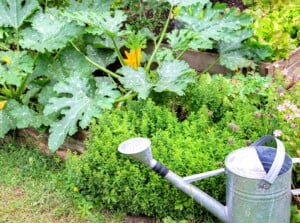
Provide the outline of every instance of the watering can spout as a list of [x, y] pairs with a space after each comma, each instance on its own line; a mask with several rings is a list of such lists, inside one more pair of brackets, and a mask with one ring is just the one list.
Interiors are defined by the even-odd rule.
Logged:
[[[229, 222], [227, 212], [227, 208], [209, 195], [190, 183], [190, 182], [194, 181], [190, 177], [183, 178], [176, 174], [160, 163], [153, 158], [151, 150], [151, 143], [149, 139], [145, 138], [132, 138], [121, 143], [118, 148], [119, 152], [126, 155], [130, 156], [138, 160], [148, 166], [153, 170], [160, 175], [165, 178], [176, 187], [191, 197], [199, 203], [214, 215], [218, 218], [224, 222]], [[213, 171], [208, 174], [202, 174], [202, 178], [212, 176], [224, 172], [223, 168], [222, 170], [218, 171]]]

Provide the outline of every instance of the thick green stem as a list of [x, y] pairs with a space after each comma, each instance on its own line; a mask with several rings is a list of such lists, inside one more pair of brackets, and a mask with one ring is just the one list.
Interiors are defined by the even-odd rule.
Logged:
[[132, 91], [129, 91], [126, 95], [122, 96], [114, 101], [117, 102], [115, 103], [126, 101], [135, 97], [136, 95], [137, 97], [137, 93], [133, 93]]
[[19, 44], [19, 31], [16, 27], [15, 31], [16, 35], [17, 42], [16, 40], [17, 44], [17, 51], [19, 51], [19, 47], [20, 49]]
[[90, 63], [96, 67], [100, 70], [104, 72], [112, 77], [119, 79], [121, 76], [115, 73], [100, 65], [95, 62], [88, 57], [80, 51], [80, 50], [71, 40], [70, 42], [75, 49]]
[[24, 77], [21, 84], [17, 89], [15, 94], [15, 98], [18, 100], [23, 92], [25, 91], [26, 87], [26, 83], [28, 79], [29, 75], [28, 73], [25, 78]]
[[45, 3], [45, 13], [47, 13], [48, 4], [48, 0], [46, 0]]
[[205, 70], [200, 73], [203, 74], [207, 72], [212, 68], [220, 61], [220, 57], [218, 57], [213, 63], [208, 66]]
[[11, 48], [6, 47], [3, 43], [3, 46], [1, 42], [0, 44], [0, 49], [2, 49], [6, 51], [7, 51]]
[[148, 73], [150, 69], [152, 63], [159, 48], [165, 36], [167, 29], [169, 25], [172, 14], [173, 8], [173, 6], [171, 6], [169, 14], [166, 22], [165, 23], [165, 24], [160, 37], [156, 46], [155, 47], [153, 52], [147, 64], [146, 68], [146, 72]]
[[117, 56], [122, 66], [126, 65], [124, 63], [124, 61], [120, 51], [114, 38], [111, 38], [112, 41], [116, 52], [117, 54]]
[[141, 21], [142, 19], [143, 18], [147, 18], [145, 10], [145, 5], [144, 7], [143, 1], [140, 0], [139, 3], [140, 9], [139, 16]]
[[0, 93], [6, 97], [7, 98], [14, 98], [14, 92], [11, 86], [6, 86], [8, 85], [3, 84], [1, 90], [0, 88]]
[[189, 48], [186, 49], [181, 51], [179, 55], [178, 53], [178, 57], [177, 55], [176, 59], [181, 59], [181, 58], [185, 53], [188, 49]]
[[[15, 94], [15, 98], [18, 99], [19, 99], [22, 93], [26, 90], [27, 82], [28, 78], [30, 74], [27, 74], [25, 78], [24, 77], [20, 85], [17, 89]], [[39, 55], [39, 52], [35, 57], [33, 61], [33, 63], [34, 65]]]

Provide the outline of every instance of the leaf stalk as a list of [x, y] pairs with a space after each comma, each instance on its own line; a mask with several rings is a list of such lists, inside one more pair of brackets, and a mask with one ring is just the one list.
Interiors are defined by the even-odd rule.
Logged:
[[168, 27], [172, 16], [173, 8], [173, 4], [170, 9], [168, 17], [165, 24], [164, 25], [163, 29], [157, 44], [156, 45], [152, 54], [147, 64], [146, 68], [146, 72], [148, 73], [150, 69], [151, 65], [158, 50], [164, 38]]
[[113, 72], [102, 66], [97, 63], [81, 52], [81, 51], [71, 40], [70, 42], [71, 44], [75, 49], [77, 51], [90, 63], [102, 71], [106, 73], [112, 77], [115, 78], [119, 79], [121, 76]]

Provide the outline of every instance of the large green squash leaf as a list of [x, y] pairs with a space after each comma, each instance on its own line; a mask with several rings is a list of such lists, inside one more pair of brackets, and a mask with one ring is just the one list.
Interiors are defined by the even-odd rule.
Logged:
[[230, 42], [220, 41], [218, 44], [218, 49], [220, 56], [220, 64], [221, 64], [232, 70], [235, 70], [244, 67], [252, 66], [256, 66], [256, 64], [252, 62], [257, 62], [258, 60], [262, 60], [270, 56], [272, 53], [271, 49], [265, 46], [256, 44], [251, 47], [251, 42], [244, 42], [252, 36], [252, 31], [248, 30], [249, 29], [245, 29], [237, 32], [232, 37], [232, 41]]
[[213, 47], [213, 41], [202, 36], [197, 32], [193, 30], [189, 29], [176, 29], [172, 31], [173, 32], [167, 34], [168, 42], [172, 48], [176, 51], [184, 51], [188, 49], [192, 49], [196, 50], [203, 49], [212, 49]]
[[26, 51], [19, 52], [7, 51], [0, 51], [0, 61], [2, 62], [0, 65], [0, 84], [5, 84], [17, 86], [17, 87], [20, 86], [22, 79], [24, 78], [33, 71], [33, 60], [29, 55], [28, 56]]
[[82, 29], [74, 23], [69, 21], [65, 18], [58, 15], [57, 9], [48, 9], [46, 13], [40, 12], [33, 17], [32, 26], [25, 29], [21, 31], [22, 38], [20, 41], [20, 43], [23, 48], [27, 48], [38, 51], [43, 53], [47, 50], [51, 52], [58, 49], [65, 47], [70, 40], [74, 39], [77, 35], [81, 33]]
[[163, 61], [159, 66], [157, 70], [158, 75], [158, 79], [156, 83], [154, 83], [147, 77], [146, 72], [143, 68], [133, 69], [132, 67], [126, 66], [122, 67], [117, 71], [124, 76], [119, 79], [125, 88], [131, 89], [137, 93], [139, 98], [143, 99], [147, 98], [152, 89], [157, 92], [167, 91], [171, 91], [176, 93], [179, 95], [183, 95], [183, 90], [187, 87], [188, 83], [194, 82], [195, 71], [191, 69], [187, 63], [183, 61], [175, 60], [169, 61]]
[[0, 3], [0, 26], [8, 26], [17, 29], [22, 25], [25, 19], [29, 16], [37, 9], [39, 5], [37, 0], [24, 1], [20, 0], [1, 0]]
[[43, 76], [48, 78], [49, 80], [57, 82], [62, 81], [66, 78], [70, 76], [74, 75], [74, 73], [79, 73], [83, 76], [87, 76], [97, 69], [85, 59], [83, 55], [70, 46], [68, 46], [61, 50], [58, 56], [54, 59], [53, 57], [46, 54], [40, 54], [36, 61], [35, 68], [33, 73], [30, 77], [31, 79]]
[[[232, 37], [234, 34], [234, 32], [245, 28], [250, 26], [252, 22], [252, 17], [244, 13], [240, 13], [234, 8], [227, 9], [225, 4], [216, 3], [213, 7], [211, 2], [204, 1], [187, 7], [182, 7], [179, 14], [175, 17], [177, 19], [185, 24], [187, 28], [191, 29], [196, 32], [197, 32], [200, 37], [199, 39], [205, 41], [205, 44], [200, 45], [202, 49], [208, 49], [217, 41], [223, 41], [228, 42], [232, 41]], [[207, 45], [207, 47], [204, 46]]]
[[109, 36], [109, 37], [114, 38], [118, 36], [122, 27], [124, 21], [126, 21], [126, 16], [124, 12], [120, 10], [115, 10], [114, 13], [107, 11], [101, 13], [88, 10], [81, 10], [83, 11], [68, 12], [68, 11], [64, 12], [64, 15], [70, 18], [75, 21], [84, 26], [87, 25], [86, 30], [86, 32], [96, 35], [101, 35], [104, 33]]
[[236, 70], [243, 67], [247, 67], [250, 63], [250, 60], [246, 58], [247, 53], [246, 52], [243, 45], [239, 42], [227, 43], [223, 42], [221, 43], [220, 44], [220, 64], [221, 64], [225, 66], [231, 70]]
[[97, 12], [100, 14], [104, 12], [109, 11], [111, 7], [114, 2], [114, 0], [100, 0], [102, 1], [96, 0], [86, 0], [82, 1], [74, 0], [69, 0], [69, 5], [66, 10], [69, 11], [92, 11]]
[[173, 50], [177, 51], [181, 50], [182, 51], [187, 49], [190, 48], [190, 43], [196, 39], [198, 35], [197, 33], [192, 31], [193, 30], [185, 29], [174, 29], [173, 31], [167, 34], [168, 43]]
[[41, 115], [29, 108], [28, 106], [20, 104], [20, 103], [14, 100], [8, 100], [7, 104], [3, 110], [0, 110], [0, 137], [4, 137], [7, 132], [14, 129], [19, 128], [33, 127], [37, 128], [41, 126], [47, 118], [47, 117]]
[[153, 87], [153, 84], [149, 78], [147, 78], [146, 73], [144, 69], [140, 67], [136, 70], [134, 68], [127, 66], [125, 66], [118, 70], [119, 73], [123, 74], [123, 77], [119, 78], [120, 82], [124, 85], [125, 88], [129, 88], [138, 93], [138, 97], [142, 99], [146, 99], [148, 96], [152, 87]]
[[186, 89], [187, 85], [195, 81], [194, 74], [195, 76], [195, 71], [190, 68], [188, 64], [184, 61], [175, 60], [173, 61], [166, 61], [161, 64], [157, 71], [159, 76], [158, 81], [156, 82], [154, 90], [158, 92], [167, 91], [175, 92], [179, 95], [183, 95], [184, 93], [184, 89]]
[[[64, 75], [61, 75], [63, 78], [74, 75], [75, 72], [80, 73], [85, 76], [90, 74], [96, 70], [96, 68], [85, 59], [82, 54], [77, 51], [72, 47], [71, 46], [63, 49], [58, 57], [56, 62], [53, 65], [54, 67], [61, 66], [62, 71]], [[60, 79], [56, 78], [58, 79], [56, 80], [62, 80]]]
[[16, 128], [16, 125], [13, 119], [10, 115], [10, 108], [13, 106], [10, 106], [10, 102], [8, 102], [3, 110], [0, 110], [0, 138], [2, 138], [11, 130]]
[[117, 56], [115, 51], [111, 49], [107, 49], [103, 48], [99, 49], [95, 48], [91, 45], [86, 46], [87, 56], [95, 62], [103, 67], [106, 67], [116, 61], [116, 56]]
[[119, 91], [115, 90], [116, 86], [109, 78], [104, 77], [97, 79], [96, 85], [96, 89], [89, 83], [90, 79], [77, 76], [68, 77], [65, 82], [61, 82], [55, 85], [54, 89], [61, 97], [50, 98], [49, 104], [45, 106], [44, 113], [47, 115], [58, 112], [62, 114], [61, 120], [52, 124], [50, 128], [50, 134], [48, 143], [51, 150], [53, 151], [57, 150], [64, 140], [67, 135], [72, 135], [77, 132], [77, 122], [81, 128], [86, 128], [93, 118], [97, 118], [103, 109], [110, 109], [116, 99], [119, 95]]
[[240, 12], [235, 8], [226, 8], [226, 4], [217, 3], [213, 6], [211, 2], [199, 2], [199, 3], [186, 7], [182, 7], [177, 17], [184, 25], [186, 25], [184, 29], [177, 31], [173, 31], [168, 37], [170, 43], [175, 46], [185, 46], [182, 48], [176, 47], [180, 50], [186, 50], [187, 48], [198, 49], [211, 49], [217, 46], [220, 56], [220, 63], [228, 68], [232, 70], [243, 67], [247, 67], [251, 63], [250, 60], [268, 53], [262, 50], [252, 53], [252, 50], [244, 45], [244, 41], [250, 38], [253, 34], [250, 26], [253, 20], [251, 16]]
[[249, 56], [249, 52], [248, 51], [242, 42], [248, 38], [252, 36], [252, 32], [246, 29], [247, 30], [242, 30], [236, 33], [235, 37], [233, 37], [231, 42], [220, 41], [218, 44], [218, 48], [220, 56], [220, 64], [224, 65], [225, 66], [231, 70], [236, 70], [239, 68], [246, 67], [251, 63], [247, 56]]

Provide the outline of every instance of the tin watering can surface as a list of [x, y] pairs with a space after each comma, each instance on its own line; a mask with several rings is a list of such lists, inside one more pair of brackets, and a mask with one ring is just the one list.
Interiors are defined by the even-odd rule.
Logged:
[[[164, 177], [175, 186], [190, 196], [223, 222], [230, 223], [290, 223], [291, 183], [291, 175], [293, 162], [300, 162], [298, 158], [292, 159], [285, 153], [285, 149], [283, 143], [273, 136], [266, 136], [259, 139], [250, 146], [238, 149], [228, 154], [225, 160], [225, 168], [220, 169], [185, 177], [181, 177], [176, 174], [157, 161], [152, 157], [150, 140], [145, 138], [132, 138], [120, 144], [118, 150], [122, 153], [131, 156], [147, 165], [160, 175]], [[218, 175], [223, 173], [227, 174], [226, 183], [226, 206], [225, 206], [192, 184], [192, 182]], [[277, 145], [277, 149], [264, 146], [265, 142], [275, 141]], [[293, 194], [299, 194], [298, 190], [293, 190]]]

